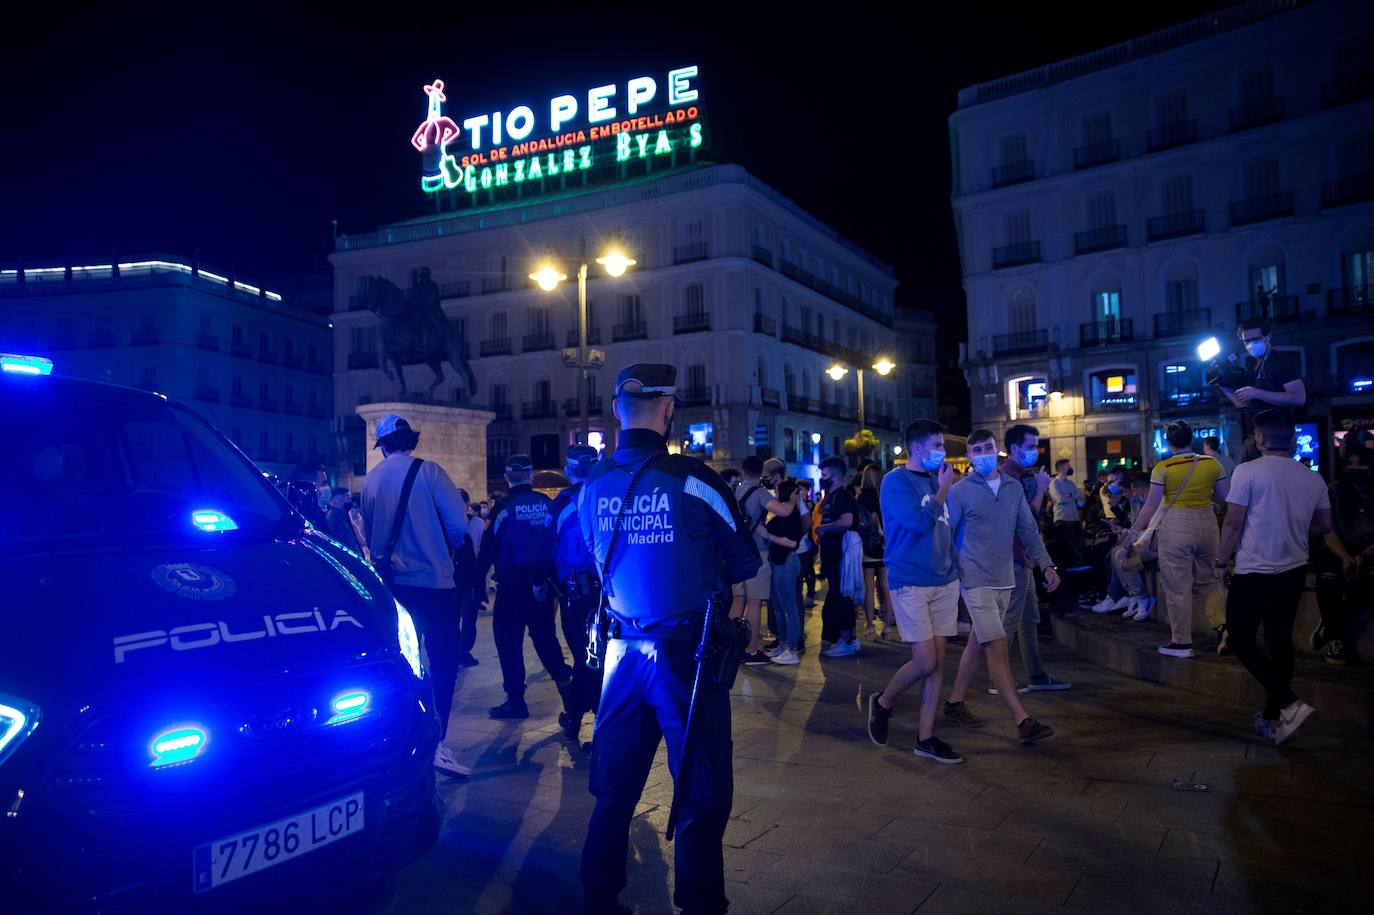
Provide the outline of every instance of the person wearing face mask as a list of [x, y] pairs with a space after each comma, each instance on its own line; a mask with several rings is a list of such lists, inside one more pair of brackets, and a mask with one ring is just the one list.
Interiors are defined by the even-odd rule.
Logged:
[[291, 503], [314, 527], [322, 531], [328, 530], [325, 512], [331, 496], [331, 490], [325, 470], [318, 464], [303, 463], [295, 466], [290, 474], [288, 488]]
[[1239, 322], [1237, 334], [1248, 355], [1247, 366], [1252, 375], [1253, 383], [1236, 389], [1221, 388], [1222, 392], [1241, 413], [1244, 440], [1242, 460], [1252, 460], [1259, 456], [1253, 433], [1255, 417], [1258, 413], [1273, 407], [1300, 408], [1306, 404], [1306, 390], [1297, 359], [1279, 357], [1274, 353], [1267, 319], [1256, 317]]
[[972, 632], [961, 658], [952, 693], [943, 710], [946, 722], [977, 728], [984, 723], [963, 702], [974, 676], [985, 656], [991, 681], [1010, 711], [1021, 743], [1028, 746], [1053, 735], [1052, 729], [1031, 717], [1021, 702], [1011, 674], [1005, 621], [1015, 587], [1013, 543], [1017, 537], [1043, 574], [1048, 592], [1059, 587], [1059, 576], [1044, 545], [1022, 486], [1000, 476], [997, 440], [989, 430], [977, 430], [968, 439], [968, 456], [974, 472], [949, 489], [949, 518], [960, 568], [960, 592], [972, 622]]
[[1333, 528], [1324, 535], [1324, 548], [1314, 559], [1318, 572], [1316, 590], [1321, 622], [1311, 634], [1310, 643], [1313, 651], [1323, 651], [1327, 664], [1342, 665], [1346, 664], [1350, 623], [1357, 613], [1374, 604], [1374, 488], [1371, 484], [1371, 469], [1374, 465], [1374, 449], [1354, 448], [1349, 450], [1337, 482], [1331, 489], [1330, 500], [1333, 510]]
[[853, 527], [858, 514], [858, 503], [845, 482], [846, 465], [843, 458], [832, 455], [820, 463], [821, 482], [825, 495], [820, 507], [821, 518], [816, 530], [820, 543], [821, 573], [827, 584], [827, 591], [822, 609], [822, 640], [831, 642], [833, 646], [820, 653], [826, 658], [848, 657], [858, 653], [860, 643], [855, 634], [856, 607], [853, 599], [842, 591], [842, 568], [845, 536]]
[[1071, 564], [1070, 571], [1077, 571], [1086, 568], [1086, 557], [1087, 553], [1079, 510], [1082, 496], [1073, 479], [1073, 468], [1069, 460], [1061, 459], [1055, 462], [1056, 474], [1049, 485], [1049, 495], [1052, 504], [1054, 529], [1058, 540], [1063, 547]]
[[331, 491], [325, 514], [325, 530], [331, 538], [359, 555], [363, 555], [363, 550], [352, 521], [350, 511], [353, 505], [350, 493], [346, 487], [334, 487]]

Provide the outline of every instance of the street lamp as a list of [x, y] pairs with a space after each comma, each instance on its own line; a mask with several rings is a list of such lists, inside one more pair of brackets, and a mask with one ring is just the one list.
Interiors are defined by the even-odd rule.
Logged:
[[[581, 432], [580, 442], [589, 443], [589, 412], [587, 400], [588, 370], [593, 364], [597, 367], [604, 363], [604, 353], [594, 351], [593, 358], [589, 363], [587, 341], [587, 301], [586, 288], [589, 266], [585, 261], [578, 264], [578, 341], [576, 366], [579, 370], [578, 407]], [[538, 265], [530, 277], [543, 291], [550, 292], [569, 277], [552, 261], [545, 261]], [[613, 248], [594, 260], [614, 279], [624, 275], [628, 268], [638, 263], [618, 248]], [[565, 348], [565, 363], [569, 361]]]
[[[864, 397], [864, 378], [865, 368], [857, 367], [856, 372], [858, 400], [859, 424], [860, 432], [866, 427]], [[870, 367], [881, 376], [888, 376], [896, 366], [887, 356], [879, 356]], [[826, 374], [834, 381], [838, 382], [842, 380], [850, 369], [845, 365], [837, 362], [833, 364], [826, 370]]]

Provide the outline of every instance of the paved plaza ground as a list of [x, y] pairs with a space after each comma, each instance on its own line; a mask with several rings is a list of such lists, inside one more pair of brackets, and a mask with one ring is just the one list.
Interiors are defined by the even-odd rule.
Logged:
[[[812, 647], [798, 668], [744, 668], [734, 691], [735, 795], [725, 854], [731, 913], [1056, 913], [1368, 912], [1374, 909], [1374, 735], [1318, 716], [1282, 750], [1263, 743], [1249, 730], [1254, 709], [1131, 678], [1096, 667], [1047, 642], [1047, 666], [1074, 689], [1026, 696], [1031, 713], [1054, 727], [1055, 737], [1037, 748], [1021, 748], [1004, 705], [982, 690], [969, 704], [989, 722], [981, 731], [936, 726], [967, 761], [947, 767], [914, 756], [915, 694], [900, 702], [887, 749], [867, 739], [860, 702], [882, 685], [906, 656], [901, 646], [868, 643], [857, 658], [822, 661]], [[588, 761], [556, 728], [557, 692], [542, 671], [531, 679], [529, 721], [494, 722], [485, 713], [503, 697], [488, 615], [481, 618], [479, 666], [460, 675], [448, 744], [475, 773], [469, 781], [440, 779], [447, 820], [436, 848], [387, 884], [371, 913], [531, 912], [570, 915], [582, 911], [577, 867], [592, 799], [587, 791]], [[672, 847], [662, 838], [672, 787], [662, 749], [631, 830], [630, 883], [621, 900], [641, 913], [671, 913]], [[807, 617], [810, 645], [819, 646], [819, 608]], [[1207, 784], [1207, 792], [1176, 791], [1174, 781]], [[949, 684], [961, 645], [953, 645], [946, 662]]]

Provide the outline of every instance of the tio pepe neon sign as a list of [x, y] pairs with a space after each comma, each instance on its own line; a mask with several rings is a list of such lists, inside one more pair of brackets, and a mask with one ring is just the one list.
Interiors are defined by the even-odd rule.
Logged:
[[[670, 70], [660, 93], [659, 81], [646, 75], [627, 79], [622, 96], [614, 83], [587, 90], [585, 108], [575, 95], [559, 95], [547, 102], [547, 119], [542, 123], [530, 105], [519, 105], [506, 112], [496, 111], [465, 117], [461, 126], [443, 113], [443, 104], [448, 100], [442, 79], [423, 87], [427, 97], [427, 117], [414, 131], [410, 144], [423, 156], [422, 189], [430, 193], [462, 187], [469, 192], [509, 186], [592, 169], [600, 157], [619, 163], [668, 155], [679, 149], [697, 150], [703, 141], [698, 104], [699, 90], [693, 83], [700, 73], [697, 65]], [[461, 155], [451, 151], [466, 131], [468, 152]], [[614, 140], [613, 148], [597, 149], [601, 140]], [[667, 106], [667, 110], [651, 115], [643, 113]], [[620, 113], [622, 98], [625, 116]]]

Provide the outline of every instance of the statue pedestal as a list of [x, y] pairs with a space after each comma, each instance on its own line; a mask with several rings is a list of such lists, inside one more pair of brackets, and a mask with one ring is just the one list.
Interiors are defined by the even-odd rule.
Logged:
[[467, 491], [474, 502], [487, 499], [487, 426], [494, 418], [493, 412], [446, 405], [405, 402], [384, 402], [359, 405], [355, 411], [366, 423], [367, 466], [369, 470], [382, 460], [381, 450], [375, 448], [377, 422], [383, 417], [393, 413], [403, 417], [420, 435], [415, 456], [434, 462], [444, 469], [457, 486]]

